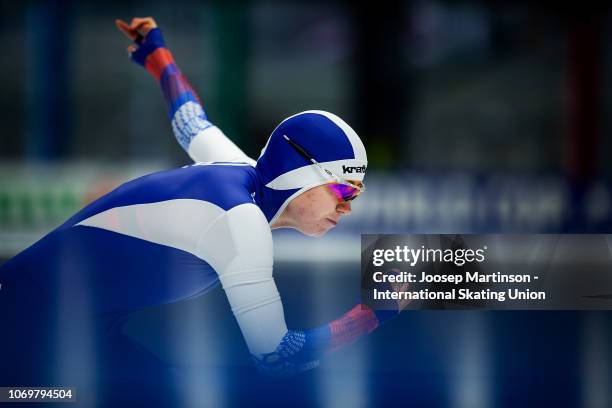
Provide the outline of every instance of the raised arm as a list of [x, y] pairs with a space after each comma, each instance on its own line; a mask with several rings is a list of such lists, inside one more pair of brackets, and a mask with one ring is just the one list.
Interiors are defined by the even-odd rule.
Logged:
[[209, 121], [198, 96], [178, 67], [170, 51], [166, 46], [161, 32], [152, 18], [134, 18], [130, 25], [120, 20], [116, 20], [116, 25], [125, 35], [137, 44], [128, 46], [131, 59], [146, 69], [155, 79], [161, 88], [166, 103], [173, 132], [178, 142], [195, 162], [243, 162], [254, 164], [254, 160], [245, 155], [223, 132]]
[[[272, 275], [272, 239], [269, 226], [263, 214], [255, 205], [247, 204], [230, 209], [224, 217], [218, 219], [198, 243], [197, 250], [216, 270], [248, 347], [258, 369], [265, 373], [276, 376], [290, 376], [318, 366], [321, 357], [354, 341], [377, 328], [385, 320], [398, 312], [375, 312], [366, 306], [359, 304], [337, 319], [319, 327], [307, 330], [289, 330], [286, 325], [281, 299]], [[232, 244], [219, 249], [219, 237], [231, 237]]]

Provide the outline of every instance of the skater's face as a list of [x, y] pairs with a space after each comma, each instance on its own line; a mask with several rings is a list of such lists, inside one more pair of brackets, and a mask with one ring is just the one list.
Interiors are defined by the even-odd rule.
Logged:
[[351, 201], [345, 201], [339, 200], [337, 194], [327, 185], [322, 185], [308, 190], [293, 199], [287, 206], [279, 218], [272, 226], [274, 228], [287, 227], [296, 229], [308, 236], [316, 237], [324, 235], [328, 231], [337, 225], [341, 217], [351, 213]]

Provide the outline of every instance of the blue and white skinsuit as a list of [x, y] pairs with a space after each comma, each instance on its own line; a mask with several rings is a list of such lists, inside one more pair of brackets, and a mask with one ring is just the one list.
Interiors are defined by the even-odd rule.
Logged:
[[[167, 102], [173, 131], [177, 139], [196, 164], [182, 168], [154, 173], [128, 182], [88, 205], [63, 224], [0, 267], [0, 278], [3, 293], [27, 302], [33, 310], [54, 307], [59, 312], [79, 310], [95, 315], [102, 313], [127, 313], [200, 295], [221, 283], [248, 347], [259, 369], [275, 375], [291, 375], [317, 366], [321, 356], [371, 331], [396, 312], [377, 312], [359, 304], [340, 318], [320, 327], [304, 331], [288, 330], [281, 301], [273, 277], [273, 247], [270, 227], [292, 199], [307, 190], [330, 181], [315, 165], [309, 163], [283, 139], [284, 133], [313, 154], [319, 163], [339, 175], [343, 175], [343, 167], [361, 167], [367, 164], [366, 152], [357, 134], [337, 116], [323, 111], [306, 111], [285, 119], [272, 133], [257, 162], [248, 157], [208, 120], [198, 98], [181, 73], [164, 43], [159, 29], [153, 29], [131, 57], [149, 70], [159, 83]], [[2, 314], [21, 312], [4, 304]], [[365, 173], [354, 173], [348, 178], [362, 180]]]

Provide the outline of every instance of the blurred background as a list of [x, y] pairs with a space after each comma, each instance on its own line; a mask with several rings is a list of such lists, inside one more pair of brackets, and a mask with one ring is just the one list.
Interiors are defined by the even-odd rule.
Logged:
[[[334, 112], [351, 124], [364, 141], [369, 156], [368, 192], [353, 204], [353, 214], [323, 239], [306, 239], [291, 231], [275, 231], [275, 272], [290, 327], [311, 327], [335, 318], [353, 305], [359, 287], [360, 233], [612, 233], [612, 14], [610, 8], [586, 1], [568, 6], [543, 6], [524, 1], [390, 1], [371, 4], [340, 1], [145, 1], [49, 1], [1, 2], [0, 7], [0, 42], [5, 50], [0, 103], [0, 263], [42, 237], [83, 206], [127, 180], [152, 172], [190, 164], [188, 157], [174, 140], [161, 93], [151, 76], [127, 59], [127, 40], [114, 28], [114, 18], [155, 17], [177, 62], [202, 99], [209, 118], [252, 157], [257, 158], [270, 132], [283, 118], [303, 110], [320, 109]], [[364, 406], [391, 401], [420, 406], [475, 407], [533, 405], [604, 407], [612, 406], [612, 315], [608, 312], [534, 312], [408, 311], [369, 337], [327, 359], [319, 369], [281, 385], [257, 377], [221, 289], [207, 296], [140, 313], [127, 324], [125, 332], [166, 361], [184, 368], [185, 380], [177, 386], [186, 406], [218, 406], [239, 404], [242, 398], [262, 403]]]

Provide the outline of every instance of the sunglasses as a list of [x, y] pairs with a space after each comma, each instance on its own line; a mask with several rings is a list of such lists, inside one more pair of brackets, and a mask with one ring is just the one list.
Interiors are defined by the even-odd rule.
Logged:
[[351, 201], [365, 191], [363, 184], [358, 185], [347, 180], [337, 175], [331, 171], [325, 168], [320, 164], [302, 147], [290, 139], [287, 135], [283, 135], [286, 141], [305, 159], [309, 162], [317, 166], [325, 176], [327, 178], [331, 177], [332, 181], [327, 184], [328, 188], [335, 194], [340, 204], [341, 203]]

